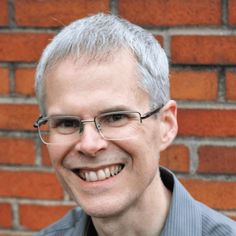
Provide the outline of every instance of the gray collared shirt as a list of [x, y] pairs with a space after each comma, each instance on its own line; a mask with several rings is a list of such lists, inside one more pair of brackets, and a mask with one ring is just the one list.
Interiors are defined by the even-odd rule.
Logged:
[[[201, 203], [193, 199], [183, 186], [171, 172], [164, 168], [160, 168], [161, 177], [164, 184], [172, 193], [172, 197], [170, 209], [165, 224], [161, 233], [161, 236], [236, 236], [236, 222], [213, 210]], [[90, 217], [80, 208], [74, 208], [65, 216], [60, 220], [37, 234], [37, 236], [95, 236], [97, 235]]]

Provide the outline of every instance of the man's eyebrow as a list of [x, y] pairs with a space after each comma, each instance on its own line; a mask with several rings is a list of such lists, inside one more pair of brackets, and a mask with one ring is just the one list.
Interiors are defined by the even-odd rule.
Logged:
[[[97, 115], [111, 112], [126, 111], [132, 111], [135, 109], [132, 109], [129, 107], [125, 105], [114, 105], [116, 106], [112, 106], [104, 109], [101, 109], [97, 111]], [[55, 112], [46, 117], [59, 116], [70, 116], [81, 117], [81, 115], [75, 114], [68, 114], [64, 112], [63, 113], [59, 112]]]
[[123, 111], [129, 111], [133, 110], [129, 107], [124, 105], [116, 105], [118, 106], [114, 106], [109, 108], [103, 109], [98, 112], [100, 114], [112, 112]]

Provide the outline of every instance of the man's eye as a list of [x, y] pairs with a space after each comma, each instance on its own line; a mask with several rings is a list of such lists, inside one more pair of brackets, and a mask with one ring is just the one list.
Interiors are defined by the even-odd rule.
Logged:
[[125, 114], [110, 114], [112, 115], [107, 115], [103, 117], [103, 122], [113, 123], [115, 122], [119, 122], [123, 120], [123, 121], [128, 119], [128, 116]]
[[79, 120], [67, 118], [55, 118], [57, 119], [52, 119], [50, 126], [51, 128], [56, 130], [57, 132], [62, 133], [72, 133], [79, 129], [81, 124], [81, 122]]
[[120, 127], [121, 126], [127, 125], [132, 118], [130, 117], [133, 117], [129, 114], [123, 113], [116, 113], [118, 114], [113, 114], [105, 115], [101, 117], [100, 118], [99, 122], [103, 127], [106, 126]]
[[112, 114], [114, 115], [109, 115], [107, 118], [108, 121], [111, 122], [116, 122], [121, 120], [128, 119], [128, 116], [125, 114]]
[[77, 120], [69, 119], [58, 119], [54, 121], [53, 124], [54, 128], [61, 127], [67, 128], [68, 127], [76, 127], [78, 126], [78, 122]]

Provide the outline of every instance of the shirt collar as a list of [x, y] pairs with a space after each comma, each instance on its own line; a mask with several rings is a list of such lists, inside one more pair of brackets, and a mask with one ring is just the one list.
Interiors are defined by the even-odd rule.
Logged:
[[164, 227], [162, 231], [161, 236], [179, 235], [184, 236], [197, 236], [201, 235], [202, 229], [201, 220], [201, 216], [199, 208], [197, 206], [196, 202], [172, 173], [168, 170], [162, 167], [160, 169], [161, 178], [165, 186], [172, 192], [172, 196], [170, 208]]

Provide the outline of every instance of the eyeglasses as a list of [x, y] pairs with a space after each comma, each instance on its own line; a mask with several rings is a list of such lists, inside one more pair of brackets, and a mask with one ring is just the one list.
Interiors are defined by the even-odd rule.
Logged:
[[71, 143], [79, 140], [84, 130], [84, 125], [87, 123], [94, 123], [97, 130], [102, 137], [107, 140], [119, 140], [126, 139], [130, 138], [135, 135], [136, 131], [138, 127], [142, 122], [142, 120], [147, 118], [159, 112], [163, 106], [163, 105], [157, 108], [142, 115], [138, 112], [134, 111], [118, 111], [103, 113], [97, 116], [92, 120], [83, 120], [76, 116], [54, 115], [55, 116], [46, 117], [40, 116], [34, 124], [34, 127], [38, 129], [39, 135], [43, 143], [48, 144], [62, 144]]

